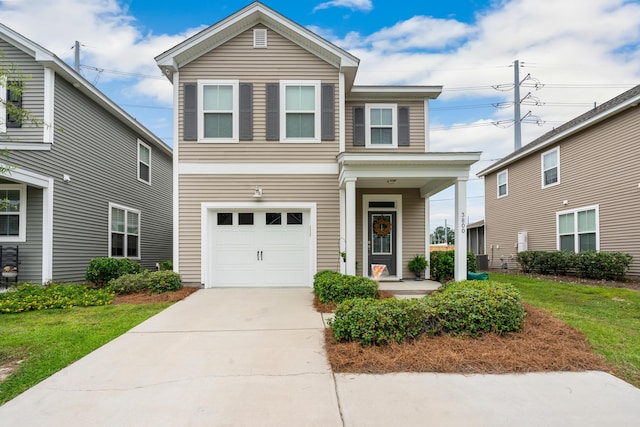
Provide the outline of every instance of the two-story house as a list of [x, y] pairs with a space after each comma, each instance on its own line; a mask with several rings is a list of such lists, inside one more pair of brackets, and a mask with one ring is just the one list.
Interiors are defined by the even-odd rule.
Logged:
[[[408, 260], [417, 254], [428, 253], [429, 196], [455, 184], [456, 188], [456, 216], [461, 219], [456, 230], [464, 236], [466, 185], [470, 166], [479, 159], [480, 153], [429, 152], [428, 101], [440, 95], [440, 86], [354, 86], [359, 59], [257, 1], [156, 57], [157, 64], [174, 85], [174, 266], [188, 283], [216, 286], [311, 286], [314, 272], [326, 269], [370, 276], [372, 264], [385, 264], [391, 278], [413, 277], [406, 268]], [[466, 278], [465, 246], [458, 245], [456, 277]]]
[[493, 268], [502, 266], [501, 257], [509, 267], [516, 267], [516, 255], [520, 250], [619, 251], [630, 253], [633, 257], [629, 275], [640, 276], [640, 175], [638, 165], [640, 150], [640, 85], [583, 114], [527, 144], [479, 173], [485, 179], [485, 202], [486, 250]]
[[[170, 260], [172, 255], [172, 149], [124, 111], [56, 56], [42, 47], [0, 23], [0, 47], [2, 68], [8, 70], [0, 84], [0, 149], [7, 150], [0, 163], [11, 168], [0, 175], [0, 247], [18, 247], [18, 280], [44, 283], [50, 280], [82, 281], [90, 259], [97, 257], [127, 257], [138, 261], [146, 268], [153, 269], [158, 261]], [[34, 120], [19, 121], [12, 113], [6, 102], [20, 106], [31, 113]], [[12, 90], [18, 82], [23, 91]]]

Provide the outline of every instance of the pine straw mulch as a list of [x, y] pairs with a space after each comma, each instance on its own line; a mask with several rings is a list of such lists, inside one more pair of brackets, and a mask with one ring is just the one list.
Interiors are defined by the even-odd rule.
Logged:
[[494, 334], [486, 334], [478, 338], [442, 336], [424, 337], [414, 341], [384, 346], [363, 347], [354, 342], [339, 343], [334, 340], [331, 329], [327, 328], [325, 332], [325, 346], [330, 364], [334, 372], [377, 374], [399, 372], [418, 372], [498, 374], [555, 371], [576, 371], [595, 370], [612, 371], [612, 367], [607, 364], [602, 356], [591, 353], [591, 346], [580, 331], [528, 304], [524, 304], [527, 313], [522, 331], [501, 336]]
[[116, 295], [112, 303], [113, 305], [126, 304], [143, 304], [150, 303], [173, 302], [181, 300], [200, 289], [196, 287], [184, 287], [176, 291], [169, 292], [158, 294], [138, 293], [123, 295]]

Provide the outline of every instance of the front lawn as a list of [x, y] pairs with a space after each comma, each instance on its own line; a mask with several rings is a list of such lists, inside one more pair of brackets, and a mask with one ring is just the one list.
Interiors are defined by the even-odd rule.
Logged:
[[640, 291], [610, 287], [587, 286], [582, 284], [557, 282], [517, 275], [493, 273], [489, 276], [492, 280], [511, 283], [520, 291], [524, 301], [547, 311], [551, 314], [582, 331], [593, 347], [593, 351], [604, 356], [609, 363], [615, 367], [616, 375], [640, 388]]
[[134, 305], [128, 304], [91, 307], [76, 307], [69, 309], [54, 309], [13, 314], [4, 314], [0, 316], [0, 366], [19, 364], [17, 370], [5, 380], [0, 382], [0, 404], [4, 403], [61, 369], [101, 346], [169, 306], [170, 302], [162, 303]]

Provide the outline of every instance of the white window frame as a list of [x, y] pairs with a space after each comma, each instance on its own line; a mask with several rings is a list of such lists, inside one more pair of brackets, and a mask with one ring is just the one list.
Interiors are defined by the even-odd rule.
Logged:
[[[18, 236], [0, 236], [0, 243], [7, 242], [7, 243], [14, 242], [26, 242], [26, 225], [27, 217], [26, 219], [27, 205], [27, 188], [25, 184], [0, 184], [0, 190], [20, 190], [20, 210], [17, 214], [19, 217], [19, 232]], [[0, 215], [16, 215], [16, 213], [0, 213]]]
[[[286, 143], [321, 143], [321, 80], [280, 80], [279, 84], [280, 94], [280, 103], [279, 107], [280, 111], [280, 141]], [[286, 138], [286, 88], [289, 86], [313, 86], [315, 91], [314, 120], [314, 138]]]
[[595, 227], [596, 247], [596, 251], [600, 251], [600, 236], [599, 225], [600, 221], [599, 216], [599, 205], [592, 205], [569, 210], [560, 211], [556, 213], [556, 246], [557, 250], [560, 250], [560, 240], [559, 219], [561, 215], [570, 214], [574, 214], [574, 252], [579, 254], [579, 235], [584, 233], [579, 232], [577, 223], [578, 213], [593, 210], [595, 211]]
[[[147, 184], [151, 185], [151, 178], [152, 172], [151, 168], [152, 160], [152, 148], [141, 140], [138, 140], [137, 149], [137, 176], [139, 181]], [[145, 148], [149, 151], [149, 162], [147, 163], [142, 160], [140, 156], [140, 148], [141, 146]], [[141, 167], [140, 169], [141, 164], [145, 164], [149, 170], [149, 180], [144, 180], [141, 176]]]
[[[365, 104], [365, 127], [366, 131], [365, 138], [365, 148], [398, 148], [398, 127], [397, 108], [397, 104], [385, 103], [387, 104]], [[370, 118], [371, 109], [392, 109], [392, 144], [372, 144], [371, 141], [371, 116]]]
[[[239, 143], [239, 80], [198, 80], [197, 124], [198, 142], [217, 143]], [[231, 86], [233, 94], [233, 106], [231, 111], [232, 115], [232, 138], [205, 138], [204, 133], [205, 122], [204, 117], [204, 86]], [[206, 111], [209, 112], [217, 112], [215, 111]]]
[[[108, 220], [108, 258], [127, 258], [135, 260], [140, 260], [142, 251], [141, 244], [141, 237], [142, 233], [141, 226], [142, 222], [141, 215], [141, 211], [121, 205], [113, 203], [109, 203]], [[124, 245], [123, 256], [112, 256], [112, 213], [113, 209], [117, 209], [125, 211], [124, 238]], [[126, 255], [127, 251], [128, 223], [128, 212], [138, 214], [138, 254], [134, 257], [130, 257]]]
[[[541, 154], [541, 182], [542, 188], [546, 188], [561, 184], [560, 183], [560, 147], [558, 146]], [[553, 183], [549, 184], [545, 184], [545, 180], [544, 173], [545, 175], [544, 160], [545, 156], [550, 154], [556, 151], [557, 161], [556, 167], [557, 171], [557, 181]]]
[[[507, 197], [508, 193], [508, 169], [505, 169], [505, 170], [498, 173], [496, 178], [497, 182], [497, 198]], [[500, 193], [500, 189], [501, 185], [505, 186], [505, 194], [501, 195]], [[505, 176], [505, 180], [503, 185], [500, 182], [500, 178], [501, 174]]]

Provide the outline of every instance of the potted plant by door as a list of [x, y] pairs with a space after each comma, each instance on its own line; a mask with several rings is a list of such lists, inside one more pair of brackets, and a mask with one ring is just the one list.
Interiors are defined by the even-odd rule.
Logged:
[[422, 280], [422, 274], [428, 266], [428, 262], [424, 256], [417, 254], [413, 259], [409, 261], [408, 265], [408, 269], [415, 274], [415, 280], [419, 281]]

